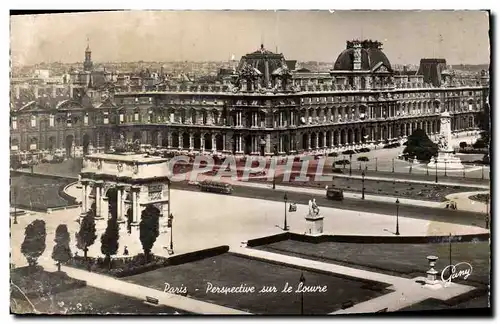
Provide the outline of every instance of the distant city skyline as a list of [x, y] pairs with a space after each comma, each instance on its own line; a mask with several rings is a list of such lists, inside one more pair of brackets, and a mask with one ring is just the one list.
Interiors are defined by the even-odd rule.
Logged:
[[227, 61], [233, 56], [238, 60], [247, 53], [257, 50], [262, 42], [268, 50], [282, 52], [287, 60], [335, 62], [336, 58], [345, 49], [346, 39], [373, 39], [383, 42], [384, 52], [392, 64], [418, 64], [421, 58], [445, 58], [448, 64], [490, 64], [489, 23], [488, 13], [483, 11], [363, 11], [258, 11], [125, 11], [121, 12], [106, 12], [11, 16], [11, 57], [13, 65], [31, 65], [43, 62], [75, 63], [83, 61], [85, 49], [89, 38], [93, 61], [98, 62], [179, 61]]

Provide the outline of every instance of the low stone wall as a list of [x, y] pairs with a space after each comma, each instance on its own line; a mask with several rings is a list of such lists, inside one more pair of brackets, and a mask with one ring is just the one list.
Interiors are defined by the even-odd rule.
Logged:
[[[362, 243], [385, 244], [416, 244], [439, 243], [447, 243], [451, 240], [449, 236], [367, 236], [345, 235], [328, 235], [312, 236], [294, 233], [283, 233], [275, 235], [249, 240], [248, 239], [247, 246], [250, 247], [255, 247], [274, 243], [286, 240], [292, 240], [310, 243], [314, 244], [326, 242], [351, 243]], [[476, 241], [478, 242], [490, 240], [490, 235], [486, 233], [484, 234], [474, 234], [458, 235], [450, 237], [452, 242], [471, 242]]]

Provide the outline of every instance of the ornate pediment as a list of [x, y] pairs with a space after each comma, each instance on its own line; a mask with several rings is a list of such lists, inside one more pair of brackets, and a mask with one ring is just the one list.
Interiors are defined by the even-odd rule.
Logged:
[[373, 73], [386, 73], [390, 72], [388, 68], [382, 63], [384, 62], [380, 62], [374, 66], [371, 71]]

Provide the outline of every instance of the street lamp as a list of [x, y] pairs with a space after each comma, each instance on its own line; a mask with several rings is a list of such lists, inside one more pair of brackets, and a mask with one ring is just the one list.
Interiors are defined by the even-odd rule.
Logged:
[[350, 159], [349, 166], [350, 164], [349, 173], [350, 177], [352, 174], [352, 152], [350, 155]]
[[364, 200], [365, 198], [365, 172], [363, 171], [361, 175], [362, 175], [362, 198], [360, 199]]
[[171, 232], [170, 239], [170, 245], [169, 254], [174, 254], [173, 245], [173, 219], [174, 217], [172, 213], [170, 213], [168, 219], [168, 227], [170, 227], [170, 234]]
[[286, 232], [289, 229], [287, 225], [287, 203], [288, 199], [286, 191], [284, 195], [284, 196], [283, 200], [284, 198], [285, 207], [284, 226], [283, 228]]
[[[304, 315], [304, 290], [305, 289], [301, 289], [301, 315]], [[299, 281], [300, 279], [300, 281], [302, 288], [305, 284], [305, 278], [303, 272], [302, 272]]]
[[395, 235], [399, 236], [400, 235], [399, 230], [399, 203], [400, 203], [398, 198], [395, 203], [396, 203], [396, 231]]
[[437, 160], [435, 160], [435, 183], [438, 183], [438, 173]]

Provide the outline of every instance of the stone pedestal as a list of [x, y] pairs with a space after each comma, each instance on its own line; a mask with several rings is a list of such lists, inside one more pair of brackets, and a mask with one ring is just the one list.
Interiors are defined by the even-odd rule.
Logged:
[[456, 157], [453, 151], [443, 150], [439, 150], [437, 158], [432, 158], [428, 165], [430, 169], [431, 168], [437, 168], [441, 170], [447, 169], [448, 170], [462, 170], [465, 168], [460, 159], [460, 158]]
[[308, 215], [305, 217], [306, 221], [306, 235], [321, 235], [323, 232], [323, 221], [324, 217], [320, 215]]

